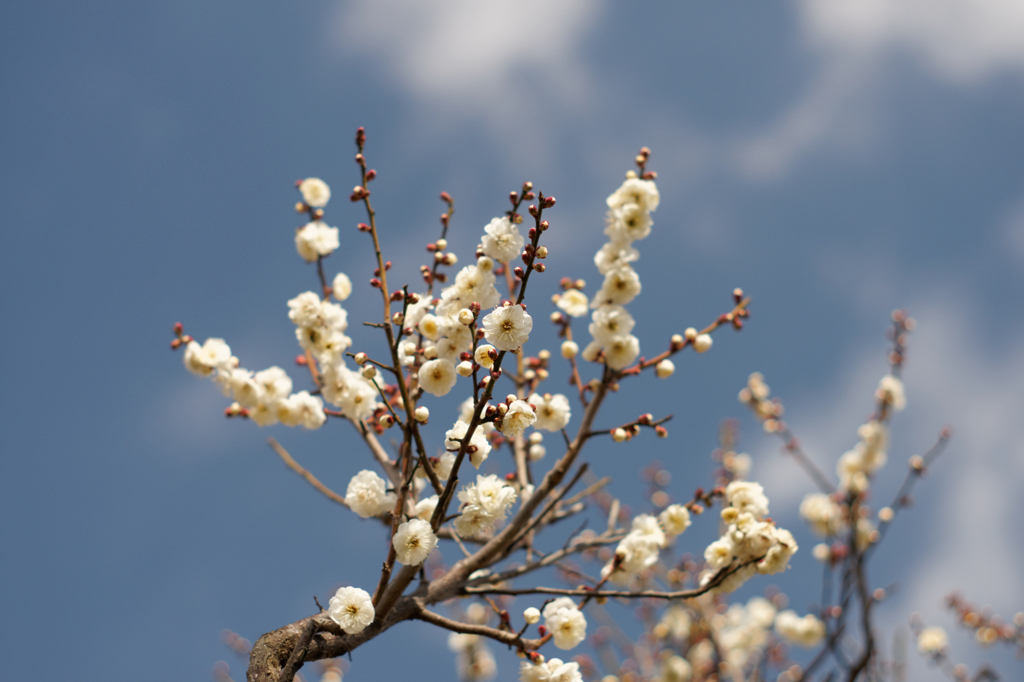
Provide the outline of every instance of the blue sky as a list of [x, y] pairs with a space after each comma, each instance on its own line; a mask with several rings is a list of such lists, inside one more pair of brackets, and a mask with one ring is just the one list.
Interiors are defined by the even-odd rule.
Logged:
[[[250, 637], [304, 616], [338, 584], [372, 584], [379, 528], [346, 517], [283, 468], [263, 442], [271, 434], [337, 490], [366, 462], [343, 427], [308, 433], [223, 420], [220, 393], [186, 373], [167, 347], [173, 321], [199, 337], [223, 336], [247, 367], [286, 366], [296, 351], [284, 301], [316, 283], [292, 245], [294, 178], [319, 175], [336, 189], [327, 217], [345, 236], [327, 269], [349, 272], [358, 290], [346, 304], [352, 320], [370, 319], [378, 305], [366, 286], [371, 252], [353, 228], [361, 216], [343, 198], [356, 179], [351, 132], [366, 125], [385, 250], [412, 285], [437, 229], [441, 189], [457, 199], [452, 241], [460, 258], [469, 258], [481, 230], [525, 178], [558, 198], [550, 234], [550, 277], [537, 283], [541, 310], [562, 273], [599, 283], [591, 256], [600, 246], [604, 202], [642, 144], [651, 147], [662, 200], [637, 267], [645, 288], [632, 308], [644, 352], [660, 349], [670, 334], [714, 319], [739, 285], [753, 297], [753, 316], [741, 334], [720, 334], [710, 354], [682, 358], [671, 381], [638, 383], [617, 407], [675, 414], [669, 440], [591, 450], [591, 465], [616, 477], [615, 494], [638, 503], [637, 457], [658, 457], [672, 471], [680, 498], [705, 481], [720, 419], [743, 416], [744, 440], [779, 521], [799, 534], [793, 571], [813, 571], [812, 539], [795, 514], [809, 486], [734, 399], [749, 373], [759, 369], [787, 406], [787, 419], [826, 470], [853, 443], [885, 364], [884, 330], [891, 309], [905, 306], [918, 320], [905, 372], [909, 407], [896, 421], [881, 496], [895, 489], [905, 457], [926, 449], [946, 422], [958, 433], [876, 561], [877, 583], [901, 585], [878, 615], [889, 632], [915, 611], [953, 630], [939, 603], [952, 588], [1009, 616], [1024, 608], [1020, 486], [1024, 473], [1024, 349], [1019, 297], [1024, 273], [1024, 12], [1014, 0], [930, 0], [752, 3], [440, 2], [428, 7], [408, 0], [266, 4], [218, 1], [166, 3], [9, 3], [0, 10], [0, 174], [3, 382], [2, 627], [10, 677], [206, 679], [214, 661], [225, 657], [239, 680], [242, 667], [217, 640], [222, 627]], [[454, 670], [442, 634], [408, 625], [357, 651], [348, 680], [404, 673], [387, 651], [401, 641], [446, 680]], [[996, 659], [1011, 678], [1013, 662], [975, 649], [965, 636], [952, 639], [956, 660]], [[513, 658], [500, 652], [501, 680], [512, 679]], [[380, 342], [369, 332], [357, 331], [357, 346]]]

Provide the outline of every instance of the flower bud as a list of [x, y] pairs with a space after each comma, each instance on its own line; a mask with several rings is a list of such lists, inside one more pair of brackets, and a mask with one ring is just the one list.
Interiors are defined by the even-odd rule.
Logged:
[[375, 366], [371, 364], [367, 364], [362, 367], [361, 373], [363, 377], [369, 380], [373, 380], [377, 374], [377, 370]]
[[477, 265], [478, 269], [484, 272], [489, 272], [493, 270], [494, 266], [494, 261], [490, 257], [484, 256], [480, 256], [477, 261]]
[[396, 311], [392, 316], [392, 323], [396, 325], [401, 326], [404, 320], [404, 314], [400, 311]]
[[426, 423], [429, 418], [429, 409], [425, 406], [420, 406], [415, 409], [414, 413], [414, 417], [417, 422], [422, 423]]
[[525, 610], [523, 614], [524, 621], [528, 624], [532, 625], [539, 622], [541, 615], [540, 611], [534, 607], [530, 607]]
[[674, 364], [671, 360], [666, 358], [657, 364], [655, 370], [658, 378], [667, 378], [673, 374], [675, 370]]
[[394, 421], [390, 414], [384, 414], [377, 420], [380, 426], [386, 429], [391, 427], [394, 423]]
[[539, 263], [534, 266], [534, 268], [537, 272], [541, 273], [545, 272], [547, 266], [543, 263]]
[[536, 251], [536, 256], [541, 259], [546, 258], [549, 252], [546, 246], [539, 246]]
[[612, 438], [615, 442], [622, 442], [627, 439], [628, 435], [625, 429], [620, 427], [613, 430], [611, 434]]
[[433, 345], [429, 345], [424, 348], [423, 354], [425, 359], [430, 360], [436, 359], [438, 355], [437, 348]]
[[367, 354], [364, 352], [359, 352], [355, 354], [354, 359], [357, 365], [362, 366], [367, 362], [368, 358]]
[[530, 461], [537, 461], [543, 458], [546, 454], [546, 450], [544, 446], [540, 444], [534, 444], [529, 447], [528, 453]]
[[710, 349], [712, 345], [712, 337], [708, 334], [701, 334], [696, 336], [693, 342], [694, 350], [698, 353], [703, 353]]
[[473, 372], [473, 363], [469, 361], [462, 361], [457, 365], [456, 370], [459, 375], [465, 377], [471, 376]]
[[468, 326], [474, 322], [475, 318], [474, 314], [468, 309], [464, 308], [459, 311], [458, 316], [458, 320], [460, 324]]
[[[497, 355], [496, 349], [488, 344], [483, 344], [477, 348], [474, 354], [474, 360], [480, 365], [486, 368], [490, 369], [493, 365]], [[493, 358], [490, 351], [494, 351]]]

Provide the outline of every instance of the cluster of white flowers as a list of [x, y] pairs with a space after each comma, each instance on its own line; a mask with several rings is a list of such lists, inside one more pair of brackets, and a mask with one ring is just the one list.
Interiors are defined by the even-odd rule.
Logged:
[[572, 599], [567, 597], [563, 597], [554, 600], [545, 606], [542, 613], [545, 620], [545, 627], [553, 636], [553, 640], [556, 647], [565, 650], [572, 649], [585, 639], [587, 623], [583, 614]]
[[582, 682], [583, 678], [577, 662], [564, 662], [560, 659], [554, 658], [545, 661], [541, 655], [537, 663], [529, 662], [521, 663], [520, 678], [521, 682]]
[[791, 610], [780, 612], [775, 620], [775, 629], [778, 634], [790, 641], [804, 647], [812, 647], [817, 645], [826, 634], [826, 624], [811, 613], [801, 617]]
[[733, 571], [715, 588], [722, 592], [732, 592], [756, 573], [773, 574], [783, 571], [788, 565], [789, 558], [798, 550], [795, 540], [790, 532], [777, 526], [766, 518], [768, 514], [768, 501], [761, 486], [754, 482], [734, 481], [726, 487], [725, 494], [730, 505], [722, 510], [722, 518], [727, 526], [722, 536], [707, 547], [704, 555], [709, 569], [701, 576], [701, 584], [706, 585], [723, 571]]
[[397, 500], [396, 493], [387, 491], [385, 481], [373, 471], [367, 470], [362, 470], [350, 480], [346, 492], [345, 500], [349, 507], [361, 517], [366, 518], [377, 516], [393, 510]]
[[509, 509], [516, 499], [517, 491], [496, 475], [478, 476], [476, 483], [469, 485], [457, 494], [461, 503], [460, 514], [454, 521], [455, 530], [461, 537], [472, 537], [493, 529], [495, 524], [505, 519]]
[[[478, 469], [483, 462], [487, 459], [492, 447], [483, 428], [478, 427], [474, 432], [467, 449], [471, 464]], [[455, 422], [452, 429], [446, 432], [445, 448], [449, 452], [457, 452], [466, 436], [469, 428], [469, 423], [460, 419]]]
[[843, 454], [837, 462], [836, 469], [840, 479], [840, 489], [854, 493], [861, 493], [868, 490], [871, 475], [885, 464], [887, 460], [888, 429], [884, 423], [872, 419], [858, 428], [859, 441], [854, 448]]
[[823, 537], [835, 536], [845, 527], [844, 514], [843, 508], [834, 501], [831, 496], [823, 493], [811, 493], [806, 496], [800, 505], [799, 513], [809, 524], [814, 532]]
[[485, 682], [494, 678], [497, 672], [497, 662], [487, 645], [485, 639], [477, 635], [461, 633], [450, 633], [448, 640], [448, 648], [456, 654], [456, 667], [459, 679], [465, 682]]
[[221, 387], [224, 394], [233, 398], [236, 404], [231, 408], [239, 414], [243, 409], [246, 415], [260, 426], [265, 426], [280, 422], [289, 426], [301, 425], [310, 429], [319, 428], [326, 420], [321, 399], [303, 391], [292, 394], [292, 380], [283, 369], [275, 366], [258, 372], [253, 372], [239, 366], [239, 362], [223, 339], [209, 338], [201, 345], [193, 340], [187, 343], [184, 354], [184, 364], [189, 371], [197, 375], [210, 378]]
[[343, 587], [338, 589], [335, 595], [330, 599], [327, 614], [348, 634], [355, 634], [360, 632], [373, 622], [375, 615], [375, 610], [369, 594], [360, 588], [350, 587]]
[[623, 306], [633, 300], [641, 291], [640, 279], [631, 264], [639, 258], [639, 253], [632, 245], [634, 241], [645, 238], [650, 232], [652, 223], [650, 213], [657, 208], [660, 197], [654, 181], [637, 178], [635, 171], [630, 171], [625, 182], [606, 200], [609, 208], [605, 233], [610, 239], [597, 253], [594, 262], [605, 278], [601, 288], [595, 295], [590, 305], [594, 310], [589, 331], [594, 341], [583, 351], [583, 358], [592, 361], [600, 351], [604, 351], [606, 363], [613, 369], [623, 369], [634, 361], [639, 354], [639, 341], [631, 332], [635, 323]]
[[769, 641], [768, 634], [776, 617], [776, 607], [769, 601], [761, 597], [753, 597], [745, 604], [732, 604], [725, 613], [712, 617], [711, 624], [715, 631], [715, 639], [725, 658], [734, 669], [741, 670], [758, 660]]
[[633, 518], [630, 532], [622, 539], [616, 549], [614, 559], [602, 569], [601, 575], [618, 584], [627, 584], [632, 577], [657, 563], [660, 549], [666, 547], [674, 537], [685, 531], [690, 524], [690, 513], [683, 505], [673, 504], [667, 508], [656, 518], [647, 514], [640, 514]]

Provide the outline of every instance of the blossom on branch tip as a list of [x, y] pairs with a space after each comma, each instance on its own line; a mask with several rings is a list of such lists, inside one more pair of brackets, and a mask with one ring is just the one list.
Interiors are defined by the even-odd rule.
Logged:
[[184, 364], [189, 371], [200, 376], [210, 376], [215, 369], [226, 367], [232, 357], [230, 348], [223, 339], [215, 338], [208, 338], [201, 347], [194, 339], [187, 344], [184, 355]]
[[304, 203], [313, 208], [321, 208], [327, 205], [331, 195], [329, 187], [325, 182], [318, 178], [307, 178], [299, 184], [298, 188], [303, 197]]
[[496, 217], [485, 228], [485, 233], [481, 243], [483, 254], [501, 263], [509, 263], [518, 257], [524, 246], [525, 242], [517, 227], [506, 217]]
[[660, 196], [653, 180], [644, 180], [634, 177], [629, 177], [614, 193], [607, 198], [607, 206], [612, 209], [620, 208], [629, 203], [635, 204], [647, 211], [654, 211], [658, 207]]
[[497, 307], [483, 319], [483, 326], [486, 340], [500, 351], [514, 351], [521, 347], [528, 339], [533, 325], [531, 317], [520, 304]]

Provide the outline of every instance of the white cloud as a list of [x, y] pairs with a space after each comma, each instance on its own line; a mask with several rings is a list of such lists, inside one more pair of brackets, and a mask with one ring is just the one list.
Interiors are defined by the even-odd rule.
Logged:
[[958, 83], [975, 81], [1003, 69], [1024, 70], [1024, 4], [1018, 0], [801, 0], [798, 5], [806, 34], [811, 43], [823, 48], [864, 53], [891, 50], [906, 50], [918, 58], [937, 76]]
[[769, 180], [784, 176], [795, 162], [814, 149], [827, 144], [841, 147], [846, 151], [863, 149], [870, 138], [871, 122], [871, 101], [865, 101], [863, 95], [876, 72], [876, 61], [869, 55], [845, 55], [829, 58], [816, 76], [792, 106], [776, 120], [767, 122], [763, 129], [753, 136], [740, 139], [735, 146], [733, 154], [741, 173], [754, 179]]
[[523, 128], [523, 118], [529, 111], [554, 105], [571, 108], [579, 106], [587, 94], [587, 71], [578, 53], [580, 43], [601, 13], [602, 4], [580, 0], [553, 3], [542, 0], [524, 0], [514, 3], [484, 2], [461, 0], [425, 3], [414, 0], [361, 0], [343, 5], [334, 31], [339, 45], [371, 56], [376, 61], [383, 62], [400, 85], [426, 104], [438, 108], [455, 118], [483, 116], [499, 129]]
[[875, 116], [878, 99], [871, 87], [879, 82], [888, 58], [896, 54], [908, 54], [917, 59], [934, 77], [955, 85], [971, 85], [1002, 71], [1024, 72], [1024, 3], [1019, 0], [799, 0], [796, 4], [805, 43], [821, 57], [821, 68], [802, 93], [778, 119], [769, 122], [753, 136], [737, 141], [734, 153], [739, 172], [756, 180], [773, 180], [785, 176], [794, 163], [823, 146], [837, 146], [848, 155], [869, 150], [876, 125]]

